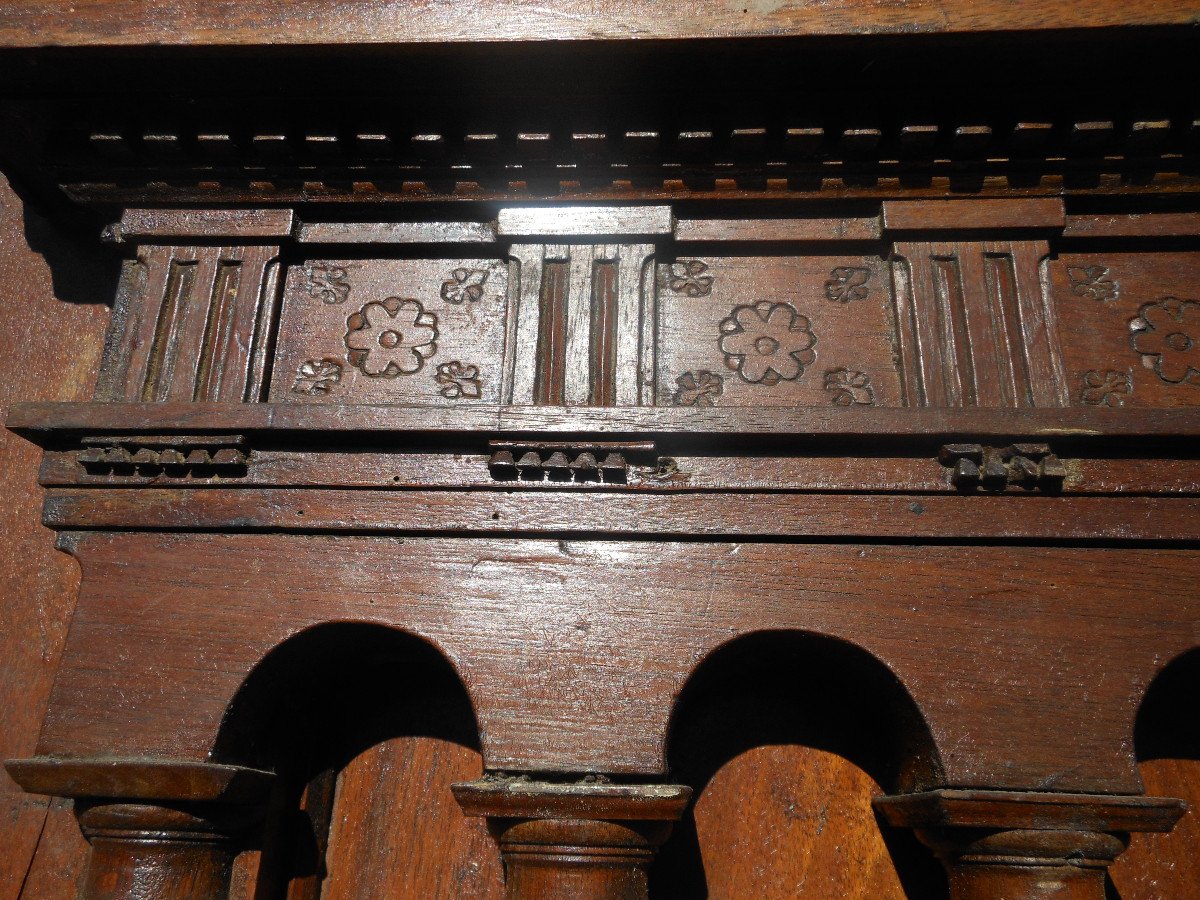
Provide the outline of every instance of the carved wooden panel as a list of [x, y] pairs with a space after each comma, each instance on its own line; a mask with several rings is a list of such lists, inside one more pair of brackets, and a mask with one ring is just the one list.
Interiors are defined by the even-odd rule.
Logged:
[[125, 266], [96, 393], [97, 399], [147, 401], [188, 400], [237, 402], [260, 399], [265, 350], [274, 311], [278, 248], [261, 246], [172, 246], [147, 245]]
[[1044, 241], [988, 241], [984, 242], [908, 242], [896, 244], [892, 265], [895, 295], [896, 335], [908, 406], [1034, 407], [1066, 405], [1057, 325], [1039, 276], [1040, 263], [1050, 250]]
[[563, 406], [633, 406], [652, 403], [654, 342], [653, 321], [653, 285], [646, 271], [654, 246], [637, 244], [522, 244], [511, 248], [519, 270], [512, 366], [512, 386], [506, 398], [511, 402]]
[[493, 259], [337, 260], [321, 259], [288, 268], [270, 392], [272, 401], [342, 403], [498, 402], [502, 395], [509, 278], [507, 262]]
[[1200, 405], [1200, 253], [1192, 252], [1126, 252], [1064, 253], [1049, 265], [1049, 276], [1064, 336], [1063, 349], [1072, 404], [1115, 407], [1167, 407]]
[[901, 406], [901, 389], [893, 358], [890, 296], [885, 267], [878, 257], [833, 257], [821, 255], [790, 256], [686, 257], [658, 265], [658, 404], [681, 406]]
[[[968, 40], [899, 36], [925, 20], [845, 0], [835, 32], [867, 20], [889, 33], [850, 41], [715, 40], [737, 11], [692, 10], [668, 30], [705, 40], [476, 44], [476, 35], [413, 18], [412, 45], [375, 53], [338, 51], [338, 25], [368, 19], [328, 2], [313, 50], [271, 55], [272, 90], [253, 87], [267, 54], [221, 52], [187, 18], [178, 27], [198, 47], [144, 78], [158, 51], [26, 53], [1, 58], [0, 151], [31, 195], [54, 203], [125, 261], [94, 403], [20, 404], [7, 425], [42, 447], [43, 522], [77, 561], [83, 586], [36, 745], [32, 731], [8, 771], [29, 791], [71, 799], [92, 859], [78, 879], [84, 897], [223, 895], [238, 850], [236, 890], [267, 900], [399, 894], [534, 897], [845, 894], [1098, 897], [1127, 832], [1165, 832], [1185, 811], [1146, 763], [1194, 756], [1200, 526], [1197, 116], [1188, 87], [1195, 35], [1110, 28], [1115, 4], [1063, 19], [1032, 48], [992, 4], [973, 13], [1002, 33]], [[774, 14], [780, 35], [804, 21], [828, 34], [828, 14], [788, 3]], [[603, 11], [579, 5], [569, 28], [610, 35]], [[76, 18], [120, 42], [110, 14], [83, 3]], [[44, 886], [56, 857], [48, 848], [27, 871]], [[292, 28], [290, 15], [263, 16], [259, 35]], [[21, 849], [30, 846], [39, 817], [20, 813]], [[43, 833], [61, 847], [62, 799]], [[1148, 846], [1135, 882], [1154, 885]]]

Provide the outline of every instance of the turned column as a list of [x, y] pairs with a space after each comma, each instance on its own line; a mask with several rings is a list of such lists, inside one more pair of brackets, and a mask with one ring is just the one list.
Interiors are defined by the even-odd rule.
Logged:
[[647, 897], [647, 870], [658, 848], [666, 840], [675, 821], [681, 816], [691, 795], [690, 787], [675, 785], [618, 785], [603, 783], [562, 784], [511, 779], [486, 779], [453, 785], [454, 794], [467, 815], [487, 816], [489, 829], [499, 846], [505, 863], [506, 896], [515, 900], [538, 898], [605, 900], [639, 900]]
[[875, 807], [890, 825], [913, 828], [921, 841], [934, 850], [947, 869], [952, 900], [1049, 900], [1104, 900], [1106, 869], [1127, 846], [1129, 831], [1169, 831], [1186, 809], [1181, 800], [1148, 797], [945, 789], [921, 793], [876, 798]]
[[224, 900], [228, 894], [232, 864], [246, 832], [257, 824], [264, 814], [274, 778], [270, 773], [224, 765], [153, 760], [80, 760], [43, 758], [7, 762], [6, 768], [21, 787], [30, 792], [75, 798], [75, 814], [91, 849], [81, 897], [86, 900]]

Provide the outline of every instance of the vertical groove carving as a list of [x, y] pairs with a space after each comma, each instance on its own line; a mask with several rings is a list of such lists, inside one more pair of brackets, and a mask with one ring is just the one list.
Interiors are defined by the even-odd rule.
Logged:
[[193, 399], [197, 401], [210, 401], [218, 399], [223, 372], [220, 363], [229, 338], [241, 274], [241, 261], [222, 260], [218, 262], [203, 335], [193, 391]]
[[102, 401], [253, 401], [261, 399], [263, 380], [278, 310], [279, 279], [278, 246], [161, 246], [140, 247], [136, 261], [125, 265], [96, 395]]
[[168, 272], [162, 304], [158, 314], [146, 369], [146, 375], [141, 394], [142, 401], [159, 401], [167, 399], [174, 371], [179, 341], [179, 325], [190, 299], [197, 266], [196, 261], [173, 259], [168, 263]]
[[593, 406], [611, 406], [616, 404], [617, 332], [618, 264], [613, 261], [593, 261], [591, 309], [591, 339], [589, 404]]
[[906, 405], [961, 407], [1047, 407], [1067, 405], [1063, 369], [1052, 308], [1044, 294], [1039, 267], [1048, 249], [1043, 241], [1010, 242], [908, 243], [897, 245], [892, 264], [898, 359]]
[[1023, 345], [1019, 307], [1016, 301], [1016, 277], [1012, 255], [1000, 253], [985, 253], [983, 258], [990, 316], [996, 327], [992, 328], [993, 352], [997, 368], [997, 384], [1000, 394], [998, 405], [1013, 407], [1034, 407], [1027, 361]]
[[966, 299], [959, 259], [955, 256], [931, 256], [938, 323], [945, 355], [954, 361], [954, 365], [942, 367], [945, 396], [948, 406], [977, 406], [974, 382], [974, 369], [971, 343], [966, 318]]
[[893, 257], [891, 264], [897, 364], [901, 378], [902, 399], [905, 406], [929, 406], [924, 385], [917, 334], [915, 305], [913, 299], [911, 261], [899, 255]]
[[570, 263], [564, 260], [547, 261], [542, 268], [539, 304], [536, 376], [534, 386], [534, 402], [538, 405], [563, 405], [566, 371], [567, 307], [569, 287]]
[[646, 295], [646, 285], [654, 282], [644, 276], [655, 249], [652, 245], [598, 244], [554, 245], [517, 244], [511, 251], [520, 284], [513, 293], [516, 303], [510, 350], [506, 350], [506, 371], [511, 373], [505, 395], [508, 402], [574, 406], [632, 406], [653, 402], [653, 357], [654, 321], [653, 294]]

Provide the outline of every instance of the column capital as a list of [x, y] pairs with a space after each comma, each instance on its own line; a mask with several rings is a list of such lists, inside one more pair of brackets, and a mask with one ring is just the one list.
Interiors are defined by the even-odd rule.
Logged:
[[1186, 810], [1186, 804], [1179, 799], [1141, 796], [947, 788], [917, 793], [885, 796], [874, 799], [875, 809], [892, 825], [915, 828], [954, 827], [997, 829], [1062, 830], [1110, 832], [1146, 831], [1169, 832]]
[[693, 791], [688, 786], [667, 784], [622, 785], [599, 782], [556, 783], [516, 778], [486, 778], [479, 781], [454, 784], [453, 792], [466, 815], [485, 816], [505, 860], [507, 896], [513, 900], [546, 896], [602, 898], [606, 900], [641, 900], [647, 896], [647, 869], [655, 854], [686, 807]]
[[235, 766], [174, 760], [103, 758], [74, 759], [36, 758], [7, 761], [6, 768], [21, 787], [30, 792], [75, 798], [75, 815], [90, 846], [88, 868], [80, 896], [88, 900], [131, 900], [151, 896], [165, 900], [209, 900], [227, 895], [233, 861], [241, 839], [264, 816], [275, 780], [273, 773]]
[[953, 900], [981, 900], [995, 896], [1052, 897], [1064, 900], [1103, 900], [1105, 869], [1126, 849], [1129, 831], [1169, 831], [1187, 808], [1181, 800], [1139, 796], [1006, 791], [971, 789], [942, 789], [927, 792], [880, 797], [873, 802], [876, 809], [890, 825], [913, 828], [917, 837], [935, 852], [946, 867]]

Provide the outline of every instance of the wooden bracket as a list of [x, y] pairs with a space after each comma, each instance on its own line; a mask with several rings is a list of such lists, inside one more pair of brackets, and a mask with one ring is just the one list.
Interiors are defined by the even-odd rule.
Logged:
[[951, 470], [950, 479], [954, 486], [960, 490], [969, 492], [979, 489], [1001, 493], [1010, 485], [1052, 492], [1061, 490], [1067, 474], [1066, 468], [1046, 443], [1015, 443], [1003, 448], [988, 447], [978, 444], [944, 444], [938, 454], [939, 461]]
[[489, 470], [496, 480], [579, 482], [593, 481], [609, 483], [626, 483], [631, 462], [654, 464], [657, 460], [654, 442], [530, 442], [489, 440]]
[[247, 474], [248, 452], [244, 449], [245, 439], [239, 435], [182, 435], [158, 436], [131, 435], [127, 436], [92, 436], [80, 438], [83, 449], [77, 452], [76, 460], [89, 474], [150, 477], [161, 475], [173, 478], [222, 476], [227, 477], [243, 477]]

